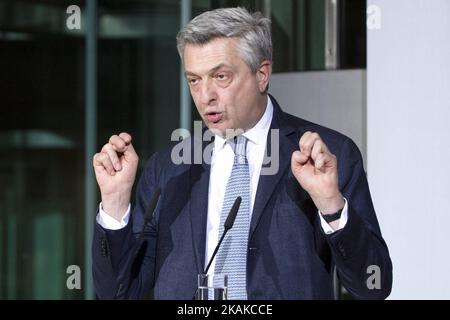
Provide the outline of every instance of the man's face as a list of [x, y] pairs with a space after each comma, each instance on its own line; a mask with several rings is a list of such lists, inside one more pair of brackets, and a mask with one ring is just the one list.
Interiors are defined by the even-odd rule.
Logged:
[[266, 96], [263, 92], [264, 88], [261, 84], [261, 76], [259, 71], [255, 75], [241, 58], [238, 52], [237, 40], [226, 38], [217, 38], [204, 45], [186, 45], [184, 52], [184, 60], [185, 74], [189, 84], [190, 91], [198, 111], [207, 126], [216, 133], [225, 136], [226, 129], [239, 129], [248, 130], [256, 124], [264, 112], [266, 104]]

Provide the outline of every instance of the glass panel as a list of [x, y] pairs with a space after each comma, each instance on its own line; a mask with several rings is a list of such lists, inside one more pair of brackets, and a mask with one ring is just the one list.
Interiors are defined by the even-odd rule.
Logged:
[[[55, 299], [84, 298], [83, 290], [70, 290], [66, 288], [67, 266], [75, 264], [82, 268], [82, 274], [91, 270], [84, 270], [84, 152], [84, 100], [85, 70], [84, 31], [68, 31], [66, 27], [66, 7], [78, 1], [0, 1], [0, 83], [8, 94], [2, 96], [2, 115], [0, 119], [0, 262], [0, 299]], [[162, 1], [99, 1], [98, 18], [98, 146], [103, 145], [111, 134], [126, 131], [133, 135], [135, 146], [142, 160], [141, 165], [157, 149], [167, 144], [171, 131], [179, 126], [179, 60], [175, 44], [175, 36], [179, 28], [179, 1]], [[85, 6], [80, 6], [84, 16]]]
[[[258, 10], [271, 17], [272, 23], [273, 57], [274, 61], [273, 72], [286, 72], [316, 70], [325, 70], [325, 0], [285, 0], [281, 1], [265, 0], [193, 0], [193, 15], [215, 8], [242, 6], [251, 11]], [[365, 12], [366, 2], [359, 0], [340, 0], [338, 17], [339, 23], [339, 47], [340, 55], [339, 68], [345, 69], [350, 68], [365, 68], [366, 44]]]
[[83, 297], [83, 290], [66, 290], [66, 267], [73, 264], [83, 266], [83, 189], [84, 169], [83, 165], [84, 49], [84, 35], [82, 30], [71, 32], [66, 27], [66, 9], [68, 5], [63, 1], [2, 1], [0, 6], [0, 82], [2, 89], [0, 127], [0, 299], [62, 299]]
[[273, 72], [279, 72], [324, 69], [324, 46], [325, 40], [324, 29], [325, 23], [324, 4], [324, 0], [287, 0], [283, 1], [257, 0], [233, 0], [215, 1], [193, 0], [193, 13], [195, 15], [213, 8], [242, 6], [246, 8], [250, 11], [258, 10], [271, 17], [272, 23], [273, 57], [274, 61]]
[[366, 30], [366, 1], [356, 0], [341, 0], [340, 3], [339, 13], [340, 21], [339, 35], [340, 41], [339, 47], [340, 51], [340, 69], [346, 69], [359, 68], [366, 69]]
[[98, 117], [99, 121], [98, 146], [104, 145], [110, 135], [124, 131], [132, 134], [135, 147], [140, 157], [142, 166], [150, 155], [158, 149], [167, 145], [171, 132], [179, 126], [179, 72], [180, 64], [177, 51], [175, 38], [179, 28], [180, 14], [180, 5], [178, 0], [152, 1], [99, 1], [98, 86]]

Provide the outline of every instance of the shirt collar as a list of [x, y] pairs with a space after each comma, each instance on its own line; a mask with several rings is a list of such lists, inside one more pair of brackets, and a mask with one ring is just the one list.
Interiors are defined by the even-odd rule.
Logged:
[[[267, 105], [264, 113], [256, 125], [249, 130], [243, 133], [243, 136], [247, 138], [251, 142], [257, 145], [260, 143], [264, 142], [268, 132], [272, 120], [273, 114], [273, 105], [269, 96], [267, 99]], [[222, 137], [218, 135], [215, 135], [214, 146], [214, 150], [219, 150], [224, 147], [227, 140]]]

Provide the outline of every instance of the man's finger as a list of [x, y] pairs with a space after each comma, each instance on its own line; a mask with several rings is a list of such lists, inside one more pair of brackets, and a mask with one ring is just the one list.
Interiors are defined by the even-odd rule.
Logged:
[[295, 151], [294, 153], [293, 151], [292, 158], [293, 164], [296, 164], [303, 165], [308, 161], [308, 157], [299, 151]]
[[321, 153], [317, 155], [317, 157], [314, 161], [315, 168], [318, 170], [324, 171], [322, 170], [328, 166], [334, 165], [333, 164], [336, 160], [335, 156], [332, 154], [328, 152], [324, 152], [326, 153]]
[[96, 153], [95, 155], [94, 153], [93, 160], [93, 165], [94, 167], [98, 167], [102, 166], [100, 161], [98, 157], [100, 156], [100, 153]]
[[[300, 140], [300, 149], [305, 155], [310, 156], [312, 151], [312, 148], [314, 144], [317, 140], [321, 140], [320, 136], [316, 133], [306, 132], [302, 137]], [[305, 134], [307, 136], [304, 138]]]
[[320, 140], [315, 140], [314, 144], [312, 148], [311, 154], [311, 158], [315, 161], [315, 160], [320, 153], [325, 153], [329, 152], [327, 147], [323, 141], [324, 140], [318, 139]]
[[132, 144], [130, 144], [132, 143], [128, 144], [124, 153], [125, 160], [128, 161], [135, 161], [139, 160], [138, 156]]
[[127, 145], [123, 139], [117, 135], [114, 135], [110, 137], [109, 142], [113, 147], [115, 151], [120, 152], [125, 152]]
[[102, 167], [111, 175], [115, 175], [116, 172], [110, 159], [108, 154], [105, 152], [100, 152], [102, 153], [97, 153], [94, 157], [94, 166], [98, 167]]
[[116, 151], [115, 151], [110, 143], [108, 143], [104, 145], [101, 151], [102, 152], [106, 152], [108, 155], [116, 171], [120, 171], [122, 168], [119, 157]]
[[299, 141], [299, 149], [302, 150], [302, 146], [304, 143], [308, 138], [311, 134], [313, 132], [308, 131], [304, 133], [301, 137]]
[[131, 135], [125, 132], [123, 132], [119, 134], [119, 136], [127, 145], [131, 143], [132, 139]]
[[314, 165], [317, 170], [321, 170], [323, 167], [325, 163], [326, 159], [326, 155], [323, 153], [321, 153], [317, 155], [315, 160], [314, 161]]

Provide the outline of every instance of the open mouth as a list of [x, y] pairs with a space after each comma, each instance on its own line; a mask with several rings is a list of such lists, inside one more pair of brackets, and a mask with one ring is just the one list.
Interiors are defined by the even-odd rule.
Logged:
[[214, 124], [219, 122], [220, 121], [222, 117], [222, 113], [220, 112], [209, 112], [207, 113], [206, 114], [206, 118], [208, 122], [214, 123]]

